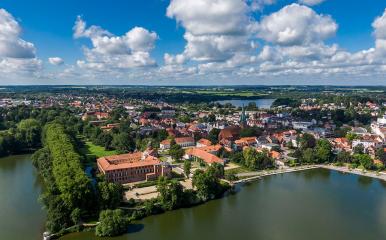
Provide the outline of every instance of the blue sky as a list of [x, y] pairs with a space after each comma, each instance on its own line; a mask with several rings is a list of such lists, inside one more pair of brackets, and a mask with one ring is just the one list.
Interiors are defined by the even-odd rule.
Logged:
[[[106, 1], [102, 0], [84, 1], [67, 0], [63, 1], [41, 0], [1, 0], [0, 7], [7, 13], [5, 18], [0, 18], [0, 62], [6, 63], [0, 69], [8, 75], [0, 80], [0, 84], [132, 84], [140, 82], [144, 84], [265, 84], [356, 84], [361, 78], [373, 84], [384, 84], [386, 69], [386, 48], [383, 44], [386, 30], [385, 0], [374, 1], [370, 4], [359, 0], [346, 1], [342, 0], [306, 0], [300, 1], [276, 0], [228, 0], [224, 1], [212, 0], [122, 0]], [[22, 40], [33, 45], [28, 49], [21, 45], [23, 52], [30, 50], [34, 52], [34, 57], [16, 56], [8, 53], [13, 49], [8, 41], [2, 44], [1, 35], [16, 42]], [[131, 36], [147, 40], [138, 47], [123, 43], [125, 34], [137, 27], [141, 29]], [[1, 26], [8, 21], [15, 21], [22, 30], [8, 38], [8, 34]], [[110, 34], [87, 33], [87, 29], [94, 24]], [[86, 29], [75, 38], [73, 29], [81, 23], [87, 23]], [[123, 42], [116, 46], [110, 40], [116, 36]], [[294, 19], [293, 24], [288, 26], [279, 19]], [[109, 43], [98, 44], [103, 37], [109, 38]], [[112, 52], [108, 49], [118, 47], [122, 52]], [[59, 59], [55, 64], [50, 64], [49, 58]], [[304, 13], [304, 18], [296, 19], [299, 12]], [[165, 53], [170, 56], [169, 61], [165, 61]], [[81, 16], [80, 20], [75, 24], [77, 16]], [[298, 29], [298, 25], [310, 26]], [[373, 23], [379, 18], [376, 28]], [[8, 50], [2, 54], [2, 48]], [[126, 62], [122, 67], [120, 62]], [[329, 28], [319, 30], [325, 26]]]

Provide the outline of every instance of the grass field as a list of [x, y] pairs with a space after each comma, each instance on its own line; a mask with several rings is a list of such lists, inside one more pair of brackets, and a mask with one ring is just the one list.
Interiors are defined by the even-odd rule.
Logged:
[[85, 155], [93, 155], [97, 158], [105, 156], [115, 155], [119, 153], [118, 152], [114, 150], [112, 151], [108, 151], [104, 149], [106, 148], [99, 146], [95, 145], [91, 142], [87, 142], [85, 143], [85, 147], [83, 150]]
[[242, 166], [240, 166], [240, 167], [232, 169], [226, 170], [225, 171], [225, 175], [229, 175], [233, 174], [235, 175], [241, 173], [251, 172], [252, 171]]

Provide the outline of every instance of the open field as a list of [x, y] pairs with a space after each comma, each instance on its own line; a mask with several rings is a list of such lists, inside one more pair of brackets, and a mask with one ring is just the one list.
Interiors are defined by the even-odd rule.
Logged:
[[106, 148], [99, 146], [95, 145], [91, 142], [87, 142], [89, 141], [85, 142], [85, 147], [80, 151], [86, 155], [93, 155], [97, 158], [107, 156], [114, 155], [118, 154], [118, 152], [114, 150], [110, 151], [104, 149]]

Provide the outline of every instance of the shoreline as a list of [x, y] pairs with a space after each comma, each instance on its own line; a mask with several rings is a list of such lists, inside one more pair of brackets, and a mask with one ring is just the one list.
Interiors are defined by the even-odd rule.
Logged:
[[362, 176], [374, 178], [386, 181], [386, 173], [382, 172], [377, 173], [377, 172], [365, 170], [355, 169], [350, 169], [347, 167], [342, 167], [330, 165], [319, 165], [320, 168], [329, 169], [327, 170], [332, 170], [345, 173], [349, 173]]
[[[356, 169], [350, 169], [347, 167], [341, 167], [330, 165], [310, 165], [306, 166], [292, 168], [282, 169], [277, 170], [273, 170], [269, 172], [265, 171], [258, 172], [254, 172], [248, 173], [254, 176], [252, 176], [247, 178], [232, 182], [233, 186], [234, 185], [251, 182], [262, 179], [263, 177], [282, 174], [301, 171], [305, 171], [308, 170], [321, 168], [340, 172], [344, 173], [348, 173], [357, 175], [362, 176], [373, 178], [381, 180], [386, 181], [386, 173], [384, 172], [379, 172], [379, 173], [372, 171]], [[255, 173], [255, 175], [252, 174]]]

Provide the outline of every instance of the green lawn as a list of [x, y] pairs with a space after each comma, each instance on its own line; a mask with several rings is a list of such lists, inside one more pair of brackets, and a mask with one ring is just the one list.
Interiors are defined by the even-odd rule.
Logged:
[[225, 171], [225, 175], [229, 175], [233, 174], [235, 175], [241, 173], [251, 172], [252, 171], [242, 166], [240, 166], [240, 167], [232, 169], [226, 170]]
[[105, 148], [100, 146], [95, 145], [91, 142], [87, 142], [85, 143], [85, 147], [83, 150], [85, 155], [93, 155], [97, 157], [95, 158], [99, 158], [104, 156], [117, 155], [118, 153], [118, 152], [114, 150], [110, 151], [105, 150]]

